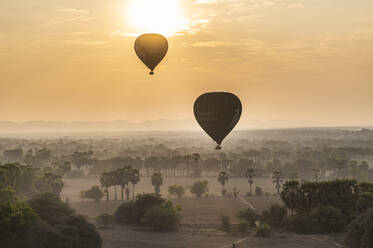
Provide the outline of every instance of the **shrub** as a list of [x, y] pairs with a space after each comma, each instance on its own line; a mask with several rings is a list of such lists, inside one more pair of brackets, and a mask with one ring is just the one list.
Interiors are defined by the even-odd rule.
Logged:
[[[85, 217], [78, 215], [72, 215], [63, 219], [55, 228], [63, 237], [65, 241], [64, 244], [68, 243], [70, 245], [67, 247], [91, 248], [101, 248], [102, 240], [99, 234], [96, 230], [94, 226], [87, 221]], [[60, 246], [52, 246], [55, 247], [62, 247]]]
[[114, 214], [114, 217], [115, 221], [119, 223], [119, 224], [132, 223], [139, 221], [139, 217], [136, 214], [135, 207], [135, 203], [134, 201], [130, 201], [122, 204], [118, 207]]
[[326, 233], [339, 232], [345, 231], [345, 224], [342, 217], [341, 210], [337, 208], [330, 206], [320, 206], [316, 208], [310, 213], [311, 217], [315, 223], [314, 228], [314, 232], [322, 234]]
[[364, 192], [360, 194], [360, 197], [357, 203], [357, 205], [356, 207], [359, 214], [363, 213], [364, 212], [368, 209], [373, 207], [373, 193], [368, 192]]
[[185, 188], [181, 185], [171, 185], [173, 186], [169, 186], [168, 190], [169, 194], [174, 196], [180, 198], [185, 194]]
[[269, 210], [263, 211], [262, 216], [262, 221], [267, 223], [271, 225], [271, 226], [275, 226], [280, 227], [278, 226], [283, 226], [285, 221], [287, 217], [287, 208], [283, 206], [279, 206], [278, 204], [274, 204], [270, 206]]
[[226, 215], [222, 215], [221, 218], [221, 224], [222, 230], [227, 232], [231, 231], [231, 226], [232, 226], [231, 224], [230, 217]]
[[288, 218], [288, 225], [289, 229], [297, 233], [302, 234], [308, 234], [313, 233], [315, 223], [314, 222], [314, 221], [310, 215], [303, 213], [296, 213], [295, 215]]
[[348, 247], [361, 248], [369, 248], [373, 247], [373, 208], [370, 208], [363, 213], [358, 216], [349, 224], [348, 228], [348, 232], [346, 240], [346, 243], [350, 246]]
[[113, 215], [107, 213], [103, 213], [96, 217], [96, 225], [99, 227], [107, 228], [107, 227], [112, 225], [114, 221], [114, 219]]
[[100, 201], [104, 196], [104, 195], [103, 191], [98, 187], [100, 186], [92, 186], [90, 190], [85, 191], [85, 197], [89, 199], [93, 199], [96, 202]]
[[35, 247], [45, 248], [56, 247], [101, 248], [102, 241], [100, 236], [93, 225], [89, 223], [85, 217], [74, 214], [74, 211], [65, 203], [53, 194], [47, 193], [36, 198], [30, 201], [30, 205], [33, 209], [40, 216], [39, 223], [30, 229], [25, 241], [28, 245], [23, 246], [24, 248]]
[[180, 217], [178, 213], [177, 212], [176, 208], [174, 208], [171, 202], [168, 203], [161, 206], [154, 206], [148, 209], [145, 214], [141, 219], [141, 223], [147, 225], [155, 230], [171, 230], [175, 228], [178, 223], [180, 219]]
[[271, 230], [271, 226], [266, 223], [261, 223], [256, 229], [256, 236], [259, 237], [269, 237]]
[[132, 223], [140, 223], [148, 225], [154, 229], [159, 230], [166, 230], [171, 229], [176, 226], [180, 218], [176, 211], [180, 211], [180, 207], [175, 208], [171, 202], [164, 199], [159, 195], [154, 193], [152, 194], [144, 194], [138, 195], [136, 201], [127, 202], [119, 206], [114, 215], [116, 221], [121, 224]]
[[264, 195], [263, 191], [261, 187], [256, 186], [255, 191], [255, 195], [258, 196], [263, 196]]
[[340, 232], [345, 230], [345, 224], [343, 220], [342, 215], [340, 210], [334, 207], [328, 206], [319, 206], [313, 210], [310, 214], [304, 213], [298, 213], [291, 217], [290, 217], [288, 222], [290, 229], [297, 233], [306, 234], [325, 234], [333, 232]]
[[239, 232], [243, 233], [247, 233], [250, 227], [250, 224], [246, 221], [242, 220], [244, 221], [240, 221], [238, 225], [238, 228]]
[[227, 193], [227, 191], [224, 187], [221, 191], [222, 196], [225, 197]]
[[204, 181], [198, 181], [193, 184], [190, 189], [190, 192], [194, 194], [198, 197], [200, 197], [207, 192], [208, 192], [208, 183], [205, 179]]
[[148, 194], [144, 193], [144, 194], [137, 195], [134, 207], [134, 214], [136, 218], [137, 222], [139, 222], [146, 212], [148, 208], [150, 208], [154, 206], [160, 206], [166, 202], [166, 200], [162, 198], [159, 194], [154, 193]]
[[256, 221], [259, 220], [260, 217], [253, 209], [249, 208], [245, 210], [241, 210], [238, 215], [238, 218], [247, 222], [250, 226], [255, 227], [256, 227]]

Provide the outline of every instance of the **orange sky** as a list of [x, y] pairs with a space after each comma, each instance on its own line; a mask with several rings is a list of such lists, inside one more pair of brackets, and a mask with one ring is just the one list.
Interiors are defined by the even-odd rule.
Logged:
[[[285, 123], [302, 126], [325, 125], [373, 125], [372, 105], [373, 101], [373, 2], [369, 0], [356, 1], [344, 0], [181, 0], [61, 0], [57, 1], [37, 0], [0, 0], [0, 120], [22, 121], [37, 120], [120, 120], [137, 121], [165, 118], [170, 119], [193, 118], [192, 107], [195, 99], [205, 91], [229, 91], [239, 95], [243, 104], [243, 122], [254, 120], [267, 123]], [[166, 58], [156, 70], [156, 75], [150, 77], [146, 68], [137, 58], [133, 50], [134, 35], [153, 30], [160, 31], [168, 36], [170, 48]], [[146, 10], [140, 3], [145, 1], [158, 2], [158, 12]]]

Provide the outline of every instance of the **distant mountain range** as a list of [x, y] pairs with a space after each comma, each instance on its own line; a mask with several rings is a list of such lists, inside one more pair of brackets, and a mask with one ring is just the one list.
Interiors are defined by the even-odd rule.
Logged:
[[[86, 132], [131, 132], [154, 131], [176, 131], [183, 130], [188, 131], [201, 130], [195, 120], [191, 119], [179, 119], [175, 120], [167, 119], [159, 119], [159, 120], [139, 122], [138, 123], [119, 120], [115, 121], [76, 121], [72, 122], [56, 121], [33, 121], [20, 123], [7, 121], [0, 121], [0, 133], [63, 133]], [[305, 126], [298, 123], [283, 121], [262, 122], [253, 120], [241, 120], [235, 130], [260, 129], [285, 128], [300, 127]], [[314, 126], [316, 127], [320, 125], [312, 125], [311, 122], [309, 127]]]
[[183, 120], [166, 120], [163, 119], [159, 120], [141, 122], [137, 123], [119, 120], [115, 121], [76, 121], [72, 122], [54, 121], [34, 121], [18, 123], [16, 122], [0, 121], [0, 133], [9, 132], [107, 132], [121, 132], [144, 131], [178, 130], [192, 130], [198, 127], [194, 120], [187, 119]]

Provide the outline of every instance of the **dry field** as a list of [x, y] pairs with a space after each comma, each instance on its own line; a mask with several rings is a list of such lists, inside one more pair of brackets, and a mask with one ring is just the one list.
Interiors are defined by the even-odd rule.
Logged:
[[[61, 194], [62, 198], [69, 198], [70, 202], [80, 202], [79, 193], [82, 190], [86, 190], [95, 185], [100, 185], [99, 178], [83, 178], [81, 179], [65, 179], [64, 181], [65, 185]], [[245, 195], [249, 190], [249, 186], [246, 178], [230, 178], [228, 182], [226, 183], [225, 188], [230, 192], [232, 192], [234, 187], [239, 191], [241, 195]], [[221, 191], [222, 187], [216, 178], [202, 178], [198, 179], [192, 178], [189, 179], [189, 185], [198, 180], [206, 180], [210, 183], [208, 186], [209, 190], [208, 194], [212, 196], [221, 196]], [[270, 178], [255, 178], [253, 187], [251, 188], [255, 189], [255, 186], [259, 186], [266, 192], [273, 194], [275, 193], [275, 189]], [[165, 178], [162, 186], [161, 187], [161, 193], [164, 197], [168, 197], [168, 186], [176, 184], [186, 185], [186, 181], [185, 178]], [[138, 193], [147, 193], [154, 192], [154, 188], [151, 184], [150, 178], [141, 178], [141, 181], [136, 185], [135, 192]], [[114, 187], [111, 187], [109, 193], [110, 199], [114, 199]], [[186, 192], [186, 197], [194, 197], [188, 192]], [[120, 190], [117, 186], [117, 192], [119, 198], [120, 196]], [[132, 186], [130, 186], [131, 194], [132, 196]]]
[[[209, 178], [209, 191], [213, 196], [201, 198], [196, 198], [190, 195], [180, 199], [171, 199], [175, 204], [181, 206], [181, 211], [182, 219], [180, 225], [179, 230], [174, 232], [155, 232], [149, 231], [141, 227], [120, 226], [116, 225], [111, 228], [98, 230], [104, 240], [103, 248], [149, 248], [230, 248], [233, 242], [239, 241], [239, 248], [331, 248], [336, 246], [331, 244], [329, 236], [307, 236], [291, 234], [277, 234], [270, 238], [257, 238], [252, 235], [247, 237], [227, 234], [219, 230], [221, 215], [229, 215], [233, 223], [237, 223], [236, 215], [239, 210], [247, 208], [245, 201], [253, 205], [256, 210], [260, 212], [266, 209], [272, 204], [277, 203], [281, 204], [281, 199], [277, 196], [249, 197], [243, 196], [244, 201], [239, 198], [226, 197], [228, 198], [218, 197], [220, 194], [221, 187], [215, 178]], [[98, 203], [90, 202], [80, 202], [79, 195], [80, 190], [89, 188], [99, 182], [97, 178], [89, 178], [91, 179], [71, 180], [67, 180], [61, 197], [70, 199], [70, 205], [79, 213], [86, 216], [92, 221], [98, 215], [102, 213], [114, 213], [118, 206], [126, 201], [103, 201]], [[242, 196], [248, 191], [248, 186], [245, 179], [231, 179], [227, 186], [228, 190], [232, 190], [234, 187], [239, 188]], [[257, 179], [256, 184], [263, 188], [265, 192], [274, 192], [274, 188], [270, 179]], [[148, 179], [143, 180], [137, 186], [136, 192], [140, 193], [145, 192], [153, 192], [153, 188]], [[185, 182], [177, 179], [165, 179], [162, 189], [163, 196], [168, 197], [167, 189], [168, 185]], [[110, 192], [112, 197], [114, 192]]]

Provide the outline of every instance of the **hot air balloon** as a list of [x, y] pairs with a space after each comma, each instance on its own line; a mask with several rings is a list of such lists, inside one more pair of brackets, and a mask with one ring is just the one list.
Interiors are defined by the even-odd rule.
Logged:
[[216, 150], [221, 150], [221, 144], [225, 137], [231, 132], [238, 122], [241, 116], [242, 110], [242, 105], [238, 97], [232, 93], [224, 92], [211, 92], [200, 95], [196, 100], [194, 104], [194, 114], [197, 121], [204, 131], [217, 143]]
[[152, 75], [154, 74], [153, 70], [154, 70], [156, 66], [160, 63], [165, 56], [168, 50], [168, 44], [167, 39], [163, 36], [159, 34], [143, 34], [136, 39], [134, 47], [135, 51], [140, 60], [152, 71], [148, 74]]

